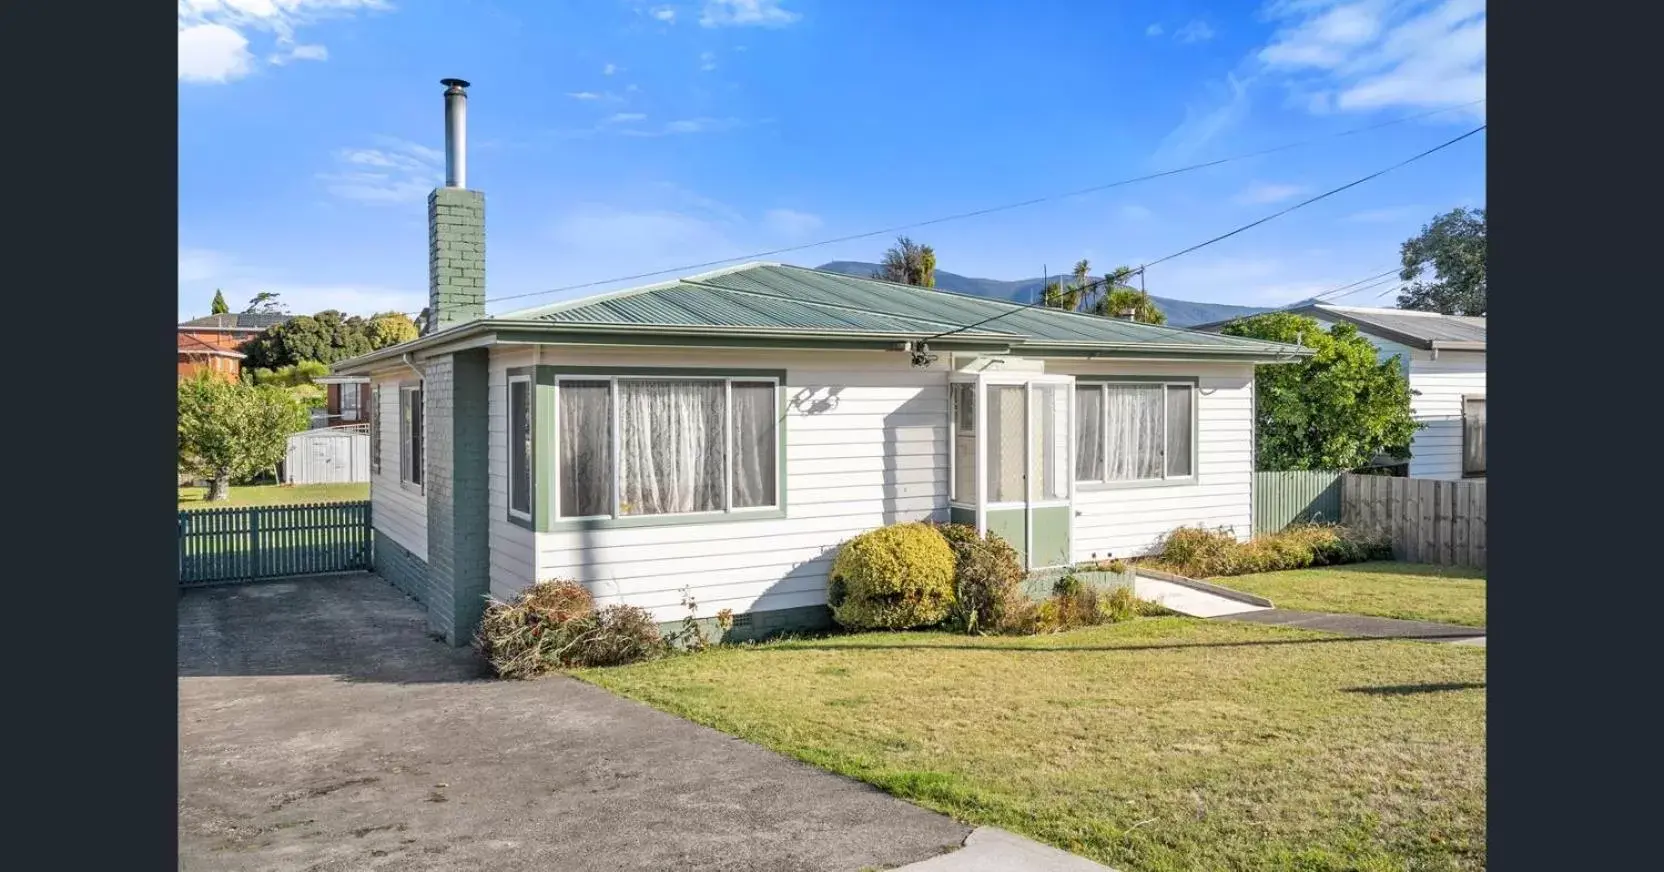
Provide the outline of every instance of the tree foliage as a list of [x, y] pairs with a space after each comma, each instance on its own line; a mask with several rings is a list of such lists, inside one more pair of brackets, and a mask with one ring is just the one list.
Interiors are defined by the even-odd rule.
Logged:
[[180, 470], [213, 480], [209, 499], [224, 499], [232, 479], [243, 479], [261, 470], [274, 469], [284, 455], [287, 436], [306, 427], [309, 414], [300, 400], [282, 387], [227, 381], [202, 372], [195, 377], [178, 381], [178, 463]]
[[1126, 311], [1133, 311], [1138, 322], [1150, 324], [1165, 324], [1165, 315], [1147, 293], [1131, 287], [1126, 283], [1136, 271], [1131, 267], [1123, 265], [1108, 272], [1101, 279], [1093, 280], [1089, 278], [1090, 268], [1088, 260], [1082, 259], [1075, 264], [1069, 284], [1065, 286], [1055, 281], [1047, 283], [1042, 293], [1042, 303], [1049, 307], [1119, 318]]
[[[1400, 308], [1437, 312], [1449, 315], [1484, 316], [1487, 310], [1486, 253], [1486, 210], [1457, 208], [1434, 218], [1419, 234], [1402, 244], [1400, 280], [1411, 283], [1397, 299]], [[1434, 273], [1431, 281], [1418, 280], [1430, 265]]]
[[325, 310], [314, 315], [297, 317], [266, 329], [244, 344], [242, 349], [247, 356], [244, 366], [260, 369], [275, 370], [313, 360], [325, 365], [416, 338], [416, 325], [402, 313], [380, 313], [367, 319], [357, 316], [346, 316], [336, 310]]
[[263, 291], [254, 295], [242, 314], [287, 314], [287, 306], [278, 300], [280, 293]]
[[1286, 364], [1263, 365], [1256, 368], [1257, 422], [1257, 468], [1264, 470], [1326, 470], [1359, 468], [1379, 456], [1407, 458], [1411, 437], [1419, 425], [1411, 417], [1409, 383], [1398, 359], [1379, 360], [1376, 348], [1350, 324], [1338, 324], [1325, 331], [1314, 318], [1275, 311], [1249, 317], [1222, 328], [1223, 334], [1305, 345], [1316, 353], [1310, 358]]
[[878, 270], [874, 272], [874, 278], [900, 283], [925, 287], [935, 287], [936, 256], [930, 246], [917, 243], [905, 236], [899, 236], [895, 245], [885, 251]]
[[323, 387], [315, 384], [314, 380], [329, 373], [329, 366], [316, 360], [303, 360], [296, 364], [287, 365], [274, 370], [262, 368], [244, 369], [249, 381], [256, 385], [269, 385], [285, 389], [308, 409], [324, 408], [327, 401], [327, 395]]
[[211, 304], [211, 314], [215, 315], [228, 314], [230, 311], [222, 290], [217, 288]]

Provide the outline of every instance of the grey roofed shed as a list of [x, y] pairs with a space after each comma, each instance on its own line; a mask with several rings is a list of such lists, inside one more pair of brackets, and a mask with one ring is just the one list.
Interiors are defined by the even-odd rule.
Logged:
[[[1315, 303], [1278, 311], [1353, 324], [1361, 331], [1415, 348], [1427, 350], [1486, 351], [1486, 318], [1482, 316], [1459, 316], [1405, 309], [1339, 306]], [[1195, 326], [1195, 330], [1215, 332], [1239, 318]]]

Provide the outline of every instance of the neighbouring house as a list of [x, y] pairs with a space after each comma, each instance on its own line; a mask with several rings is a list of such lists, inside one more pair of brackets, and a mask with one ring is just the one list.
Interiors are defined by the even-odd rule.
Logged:
[[179, 380], [193, 378], [198, 372], [206, 371], [227, 380], [235, 381], [240, 377], [241, 363], [246, 355], [234, 349], [221, 347], [185, 332], [179, 332], [177, 336], [178, 351], [177, 372]]
[[210, 315], [184, 321], [177, 325], [178, 345], [178, 376], [184, 379], [203, 369], [231, 379], [239, 378], [244, 356], [239, 347], [268, 327], [290, 320], [292, 315], [241, 313]]
[[332, 375], [313, 378], [313, 384], [321, 386], [325, 389], [325, 406], [314, 413], [313, 427], [362, 427], [367, 425], [370, 413], [371, 391], [370, 379], [365, 376]]
[[683, 592], [693, 595], [703, 617], [731, 608], [740, 635], [825, 625], [827, 569], [839, 544], [859, 532], [902, 520], [961, 521], [1005, 536], [1031, 571], [1144, 553], [1174, 526], [1226, 526], [1245, 539], [1252, 527], [1254, 368], [1310, 353], [1292, 346], [1039, 308], [785, 265], [756, 263], [495, 316], [485, 314], [484, 194], [465, 188], [461, 123], [466, 84], [447, 79], [447, 183], [428, 197], [431, 330], [416, 340], [335, 364], [334, 373], [369, 379], [371, 495], [376, 571], [427, 606], [431, 627], [455, 645], [468, 641], [488, 595], [506, 599], [536, 580], [567, 577], [585, 583], [600, 604], [634, 603], [667, 624], [684, 616]]
[[[1397, 357], [1412, 391], [1412, 415], [1422, 426], [1411, 443], [1411, 457], [1404, 471], [1409, 477], [1451, 480], [1486, 476], [1486, 319], [1404, 309], [1343, 306], [1317, 303], [1291, 308], [1288, 312], [1313, 318], [1326, 328], [1338, 323], [1352, 324], [1377, 347], [1381, 360]], [[1216, 333], [1227, 321], [1193, 328]]]

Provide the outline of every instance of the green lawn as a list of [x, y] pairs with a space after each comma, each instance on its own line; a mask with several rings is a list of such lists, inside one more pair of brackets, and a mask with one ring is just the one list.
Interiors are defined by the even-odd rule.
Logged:
[[178, 505], [180, 509], [205, 508], [367, 500], [369, 496], [369, 483], [294, 485], [266, 485], [232, 486], [229, 500], [204, 502], [206, 488], [186, 487], [178, 488]]
[[1413, 641], [1353, 640], [1299, 630], [1180, 618], [1152, 618], [1046, 637], [978, 638], [936, 633], [865, 634], [718, 649], [629, 667], [577, 671], [579, 678], [883, 789], [966, 822], [1003, 827], [1131, 872], [1167, 870], [1473, 870], [1486, 866], [1486, 650]]
[[1483, 571], [1456, 567], [1389, 562], [1365, 563], [1212, 579], [1218, 584], [1267, 597], [1277, 606], [1299, 610], [1347, 613], [1441, 622], [1480, 627], [1486, 626], [1486, 582]]

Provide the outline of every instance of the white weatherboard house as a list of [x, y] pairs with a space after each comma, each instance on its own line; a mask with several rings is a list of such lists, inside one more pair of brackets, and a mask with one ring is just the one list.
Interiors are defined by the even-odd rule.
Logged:
[[1291, 346], [1132, 323], [775, 264], [750, 264], [613, 293], [488, 317], [485, 313], [483, 196], [462, 186], [462, 83], [448, 89], [447, 185], [429, 196], [432, 330], [419, 339], [343, 362], [336, 371], [369, 376], [372, 387], [372, 508], [377, 572], [428, 605], [431, 625], [455, 645], [468, 640], [488, 594], [506, 599], [536, 580], [568, 577], [585, 583], [599, 603], [634, 603], [667, 624], [684, 616], [683, 590], [693, 594], [703, 618], [731, 608], [741, 635], [824, 625], [827, 571], [838, 544], [858, 533], [901, 520], [963, 521], [1005, 536], [1034, 570], [1143, 553], [1173, 527], [1195, 523], [1251, 531], [1254, 367], [1309, 353]]
[[[1338, 323], [1350, 323], [1376, 346], [1381, 360], [1397, 357], [1413, 392], [1411, 403], [1413, 417], [1424, 426], [1413, 437], [1408, 472], [1409, 477], [1451, 480], [1486, 476], [1486, 318], [1399, 309], [1343, 306], [1318, 303], [1288, 309], [1290, 313], [1312, 317], [1326, 328]], [[1223, 324], [1197, 328], [1213, 331]]]

